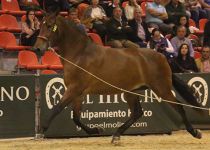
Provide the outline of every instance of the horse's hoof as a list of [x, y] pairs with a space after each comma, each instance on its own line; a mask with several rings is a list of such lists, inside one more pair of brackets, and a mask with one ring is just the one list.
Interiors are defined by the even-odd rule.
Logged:
[[35, 136], [35, 140], [44, 139], [44, 134], [36, 134]]
[[202, 135], [201, 130], [197, 129], [196, 131], [195, 129], [196, 135], [194, 137], [198, 139], [201, 139], [202, 137]]
[[112, 139], [111, 144], [116, 145], [120, 145], [120, 136], [113, 136]]

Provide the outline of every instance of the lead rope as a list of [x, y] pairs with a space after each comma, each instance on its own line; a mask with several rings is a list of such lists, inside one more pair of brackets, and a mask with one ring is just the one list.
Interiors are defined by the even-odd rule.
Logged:
[[[95, 75], [81, 67], [67, 59], [63, 57], [56, 52], [55, 52], [54, 48], [50, 47], [48, 49], [52, 51], [60, 58], [76, 67], [83, 71], [92, 76], [98, 80], [110, 86], [111, 87], [126, 93], [128, 93], [139, 96], [144, 97], [145, 97], [144, 95], [130, 91], [123, 89], [111, 84]], [[184, 106], [192, 108], [200, 109], [201, 110], [205, 110], [209, 112], [209, 116], [210, 114], [210, 108], [207, 108], [195, 106], [187, 104], [184, 104], [179, 102], [175, 102], [167, 100], [161, 98], [162, 101], [173, 104]], [[152, 99], [154, 99], [158, 100], [159, 103], [160, 99], [159, 97], [159, 99], [155, 98]], [[152, 97], [147, 96], [148, 98], [152, 98]]]

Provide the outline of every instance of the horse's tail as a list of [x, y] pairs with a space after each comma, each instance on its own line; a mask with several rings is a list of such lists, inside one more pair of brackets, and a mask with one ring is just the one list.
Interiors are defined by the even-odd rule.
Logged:
[[[180, 96], [190, 104], [194, 106], [200, 107], [200, 105], [197, 100], [195, 96], [193, 94], [193, 90], [182, 80], [174, 74], [172, 74], [172, 83], [175, 89], [180, 95]], [[200, 109], [196, 109], [197, 111]]]

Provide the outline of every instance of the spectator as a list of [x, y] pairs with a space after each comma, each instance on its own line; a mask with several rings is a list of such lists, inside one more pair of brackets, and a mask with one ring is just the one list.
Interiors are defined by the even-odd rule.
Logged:
[[155, 50], [166, 55], [168, 54], [169, 55], [173, 53], [174, 51], [173, 47], [168, 39], [162, 36], [159, 29], [156, 28], [152, 30], [152, 35], [151, 35], [152, 37], [148, 43], [147, 47]]
[[134, 19], [133, 19], [129, 21], [128, 20], [128, 24], [132, 29], [131, 35], [130, 33], [129, 35], [129, 39], [133, 42], [137, 44], [141, 47], [146, 47], [148, 40], [149, 42], [150, 36], [150, 31], [149, 33], [147, 25], [142, 19], [142, 9], [136, 8], [134, 10]]
[[105, 12], [103, 8], [99, 5], [99, 0], [93, 0], [91, 1], [91, 5], [89, 5], [89, 7], [85, 10], [82, 20], [91, 20], [92, 22], [92, 29], [95, 29], [98, 34], [100, 35], [103, 40], [105, 39], [106, 31], [106, 27], [104, 23], [108, 20], [108, 17], [107, 17]]
[[169, 25], [164, 23], [165, 20], [168, 19], [168, 15], [166, 11], [165, 7], [160, 4], [161, 2], [161, 0], [153, 0], [155, 1], [151, 3], [147, 3], [146, 12], [146, 23], [147, 23], [149, 27], [158, 28], [161, 30], [164, 35], [165, 35], [171, 32], [172, 31], [172, 27]]
[[136, 8], [141, 9], [141, 7], [137, 4], [136, 0], [129, 0], [127, 5], [126, 5], [124, 9], [125, 15], [127, 20], [132, 20], [134, 17], [134, 9]]
[[208, 46], [204, 46], [201, 53], [201, 55], [202, 53], [201, 58], [196, 59], [196, 64], [200, 72], [208, 73], [207, 72], [209, 73], [210, 71], [210, 47]]
[[[121, 6], [120, 0], [112, 0], [112, 3], [109, 3], [107, 6], [105, 10], [107, 15], [107, 17], [111, 18], [113, 14], [113, 9], [117, 7], [121, 7]], [[124, 16], [124, 11], [123, 14]], [[121, 8], [121, 9], [122, 9], [123, 8]]]
[[68, 17], [67, 18], [75, 23], [79, 29], [80, 30], [84, 33], [86, 34], [87, 29], [86, 29], [85, 25], [81, 23], [80, 19], [78, 17], [78, 10], [75, 8], [71, 8], [68, 13]]
[[188, 0], [190, 6], [191, 16], [191, 17], [195, 22], [198, 27], [199, 23], [198, 25], [200, 19], [205, 18], [207, 18], [207, 12], [203, 9], [202, 8], [200, 2], [197, 0]]
[[76, 8], [81, 2], [81, 0], [67, 0], [69, 4], [69, 7], [72, 8], [72, 7]]
[[193, 26], [189, 26], [189, 21], [188, 17], [184, 15], [185, 16], [180, 16], [179, 20], [178, 18], [178, 22], [177, 26], [181, 26], [179, 25], [184, 26], [185, 26], [187, 30], [187, 32], [186, 36], [187, 36], [192, 33], [195, 33], [195, 31], [199, 31], [199, 29]]
[[195, 62], [194, 58], [190, 56], [190, 52], [189, 49], [190, 51], [188, 44], [184, 43], [179, 47], [178, 54], [178, 55], [170, 65], [171, 65], [172, 71], [174, 73], [185, 73], [198, 72], [198, 69]]
[[210, 21], [209, 19], [205, 26], [204, 31], [203, 45], [205, 45], [210, 46]]
[[176, 36], [171, 39], [171, 43], [174, 49], [174, 55], [177, 56], [178, 54], [179, 47], [184, 43], [188, 44], [189, 48], [190, 56], [193, 57], [194, 57], [194, 52], [191, 41], [190, 39], [186, 37], [186, 33], [187, 33], [186, 27], [182, 26], [179, 26], [177, 29]]
[[200, 3], [203, 9], [205, 9], [205, 10], [207, 14], [208, 19], [210, 19], [210, 0], [199, 0]]
[[129, 47], [133, 47], [137, 48], [140, 47], [136, 44], [128, 40], [128, 34], [133, 31], [132, 30], [130, 26], [128, 26], [128, 21], [123, 18], [122, 17], [122, 9], [119, 7], [115, 7], [113, 11], [113, 16], [107, 23], [107, 41], [108, 39], [107, 45], [108, 45], [115, 48]]
[[196, 31], [199, 31], [199, 29], [193, 26], [189, 26], [189, 20], [187, 16], [185, 15], [181, 16], [180, 16], [176, 25], [174, 28], [173, 36], [174, 35], [175, 37], [177, 30], [177, 28], [180, 26], [185, 26], [186, 28], [186, 33], [187, 31], [186, 36], [187, 38], [188, 36]]
[[191, 17], [190, 8], [188, 2], [188, 0], [179, 0], [179, 2], [183, 4], [185, 8], [187, 17], [190, 18]]
[[30, 10], [26, 12], [26, 20], [21, 22], [22, 29], [21, 38], [21, 45], [29, 46], [33, 46], [35, 44], [37, 36], [38, 36], [40, 27], [40, 24], [38, 20], [35, 15], [35, 12], [32, 10]]
[[180, 0], [171, 0], [169, 4], [166, 5], [166, 9], [168, 16], [167, 23], [169, 23], [173, 24], [173, 26], [177, 23], [179, 18], [180, 18], [180, 16], [186, 15], [186, 11], [184, 6], [183, 4], [178, 1]]
[[41, 5], [41, 6], [45, 11], [50, 13], [60, 11], [68, 11], [69, 9], [69, 2], [66, 0], [43, 0], [42, 4]]

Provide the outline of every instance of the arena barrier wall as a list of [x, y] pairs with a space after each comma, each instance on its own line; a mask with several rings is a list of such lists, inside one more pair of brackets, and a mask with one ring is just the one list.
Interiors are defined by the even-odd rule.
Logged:
[[[62, 75], [54, 75], [28, 76], [22, 75], [24, 76], [1, 76], [0, 83], [1, 81], [1, 95], [0, 99], [1, 105], [0, 112], [0, 138], [14, 137], [31, 136], [37, 137], [41, 124], [44, 122], [54, 106], [60, 101], [65, 90]], [[110, 135], [127, 119], [130, 114], [130, 111], [127, 106], [123, 93], [116, 95], [86, 95], [82, 98], [84, 101], [81, 116], [81, 121], [90, 127], [94, 127], [98, 126], [103, 127], [106, 131], [101, 135]], [[143, 117], [134, 124], [124, 133], [129, 135], [136, 134], [172, 133], [172, 131], [179, 130], [184, 128], [180, 117], [169, 104], [161, 101], [152, 90], [146, 90], [141, 92], [145, 97], [139, 97], [144, 112]], [[70, 107], [66, 107], [53, 121], [49, 129], [44, 136], [49, 137], [81, 137], [89, 136], [80, 128], [75, 125], [72, 119], [73, 114]], [[195, 91], [200, 97], [198, 100], [202, 107], [210, 108], [208, 89], [210, 83], [209, 74], [178, 74], [180, 78], [186, 81], [189, 85], [193, 87]], [[201, 114], [190, 108], [185, 107], [188, 117], [194, 126], [203, 129], [210, 129], [210, 119], [209, 112], [205, 111]], [[175, 91], [174, 93], [182, 103], [185, 103]]]
[[0, 130], [0, 138], [10, 138], [19, 137], [34, 136], [35, 132], [35, 76], [33, 75], [27, 75], [23, 76], [0, 76]]

